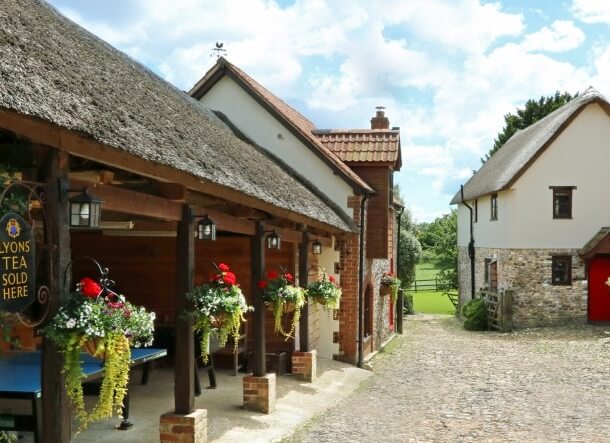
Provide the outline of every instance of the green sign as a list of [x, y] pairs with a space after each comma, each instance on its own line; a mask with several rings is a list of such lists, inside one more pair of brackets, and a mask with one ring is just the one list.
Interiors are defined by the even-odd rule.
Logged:
[[35, 243], [32, 237], [32, 230], [26, 221], [18, 214], [10, 212], [0, 217], [0, 310], [16, 313], [22, 311], [35, 300]]

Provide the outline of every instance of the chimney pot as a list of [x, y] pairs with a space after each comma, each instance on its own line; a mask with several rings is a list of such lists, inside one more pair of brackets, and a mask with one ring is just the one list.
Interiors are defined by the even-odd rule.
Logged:
[[385, 107], [381, 106], [376, 106], [376, 114], [371, 120], [371, 129], [389, 129], [390, 125], [389, 120], [385, 115], [384, 111]]

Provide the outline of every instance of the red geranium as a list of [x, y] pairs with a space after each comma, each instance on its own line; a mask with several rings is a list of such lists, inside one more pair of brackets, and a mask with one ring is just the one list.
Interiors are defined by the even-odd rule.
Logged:
[[278, 278], [279, 275], [278, 274], [276, 271], [269, 271], [268, 274], [268, 279], [272, 280]]
[[294, 278], [291, 273], [286, 273], [285, 272], [284, 277], [288, 282], [292, 283], [294, 282]]
[[236, 279], [236, 275], [232, 272], [224, 272], [223, 275], [224, 283], [228, 285], [235, 285], [237, 281]]
[[329, 277], [329, 281], [332, 283], [335, 283], [335, 279], [331, 274]]
[[258, 287], [261, 289], [265, 289], [268, 285], [268, 282], [265, 280], [260, 280], [258, 283]]
[[230, 271], [230, 267], [224, 263], [220, 263], [219, 265], [218, 263], [218, 269], [222, 272], [226, 272]]
[[92, 298], [97, 298], [101, 294], [102, 290], [101, 286], [91, 278], [85, 277], [80, 282], [80, 291], [85, 297]]

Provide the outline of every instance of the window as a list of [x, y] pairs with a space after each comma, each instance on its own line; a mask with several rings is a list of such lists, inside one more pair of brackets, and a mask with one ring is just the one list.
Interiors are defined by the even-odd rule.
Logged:
[[572, 269], [572, 256], [552, 256], [552, 285], [571, 285], [572, 281], [571, 271]]
[[566, 186], [556, 187], [553, 186], [549, 187], [553, 192], [553, 219], [568, 219], [572, 218], [572, 191], [577, 187], [571, 186]]
[[497, 220], [498, 216], [498, 212], [497, 203], [498, 196], [497, 194], [493, 194], [492, 196], [491, 194], [491, 215], [490, 220]]
[[478, 222], [478, 201], [476, 198], [474, 201], [474, 221], [475, 223]]

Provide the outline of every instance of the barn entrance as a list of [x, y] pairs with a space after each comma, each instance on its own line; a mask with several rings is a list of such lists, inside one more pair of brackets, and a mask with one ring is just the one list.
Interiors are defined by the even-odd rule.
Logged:
[[589, 263], [588, 278], [588, 290], [589, 294], [588, 309], [588, 321], [610, 321], [610, 288], [606, 284], [610, 276], [610, 255], [599, 255], [592, 258]]

